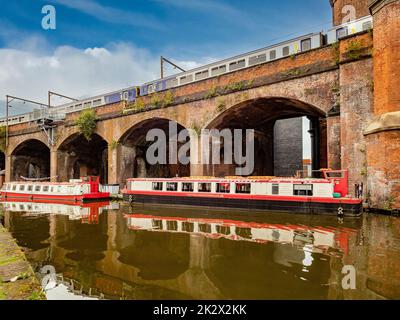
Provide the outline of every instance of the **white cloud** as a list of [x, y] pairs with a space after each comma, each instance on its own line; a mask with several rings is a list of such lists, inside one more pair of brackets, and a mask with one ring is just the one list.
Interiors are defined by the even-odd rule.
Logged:
[[[50, 53], [45, 53], [33, 50], [28, 51], [12, 48], [0, 49], [0, 100], [4, 100], [6, 94], [26, 98], [45, 103], [47, 99], [47, 90], [53, 91], [73, 97], [80, 98], [92, 96], [105, 93], [134, 85], [140, 85], [146, 82], [159, 78], [159, 57], [145, 50], [128, 43], [121, 42], [100, 48], [92, 48], [80, 49], [69, 46], [58, 47]], [[192, 61], [174, 61], [179, 65], [187, 69], [196, 67], [200, 64]], [[207, 63], [215, 59], [203, 58], [201, 64]], [[4, 108], [0, 108], [0, 113], [4, 116]], [[54, 99], [55, 104], [62, 101]], [[18, 109], [19, 113], [24, 110]]]

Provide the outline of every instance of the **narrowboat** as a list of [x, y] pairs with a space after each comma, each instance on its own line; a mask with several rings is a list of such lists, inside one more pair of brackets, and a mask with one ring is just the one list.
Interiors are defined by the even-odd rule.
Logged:
[[14, 199], [33, 201], [61, 201], [70, 203], [95, 201], [100, 200], [109, 199], [111, 195], [107, 192], [101, 192], [101, 186], [99, 182], [99, 177], [90, 176], [79, 179], [74, 179], [67, 183], [37, 182], [32, 181], [20, 182], [9, 182], [4, 184], [1, 190], [1, 197], [2, 201]]
[[363, 205], [362, 200], [348, 195], [348, 170], [321, 170], [324, 178], [309, 178], [305, 179], [295, 178], [262, 177], [244, 178], [239, 177], [222, 179], [216, 178], [184, 178], [162, 179], [149, 178], [128, 179], [126, 188], [122, 191], [124, 199], [132, 203], [178, 205], [244, 209], [277, 212], [287, 212], [311, 214], [323, 214], [343, 216], [358, 216], [362, 214]]

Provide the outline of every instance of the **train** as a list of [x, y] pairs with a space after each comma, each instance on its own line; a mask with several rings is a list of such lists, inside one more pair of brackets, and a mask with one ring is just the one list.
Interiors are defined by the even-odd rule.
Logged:
[[[220, 61], [216, 62], [174, 75], [152, 81], [139, 86], [134, 86], [105, 94], [45, 109], [36, 109], [32, 112], [8, 117], [8, 125], [13, 125], [27, 122], [38, 121], [44, 118], [55, 120], [62, 120], [66, 114], [75, 112], [90, 108], [96, 108], [101, 106], [124, 101], [132, 103], [140, 96], [145, 96], [193, 83], [216, 77], [243, 69], [285, 58], [291, 56], [304, 52], [320, 48], [324, 46], [331, 45], [345, 37], [373, 29], [373, 20], [372, 16], [367, 16], [362, 18], [337, 26], [325, 32], [312, 33], [260, 49]], [[4, 126], [7, 122], [7, 118], [0, 118], [0, 126]]]

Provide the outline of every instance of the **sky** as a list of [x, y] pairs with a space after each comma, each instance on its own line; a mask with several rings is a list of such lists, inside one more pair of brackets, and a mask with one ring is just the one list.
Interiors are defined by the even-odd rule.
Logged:
[[[14, 95], [47, 103], [47, 91], [51, 90], [76, 98], [83, 98], [143, 83], [159, 78], [159, 56], [164, 56], [187, 69], [262, 47], [308, 33], [329, 29], [331, 25], [331, 9], [328, 0], [178, 0], [0, 0], [0, 115], [4, 115], [5, 95]], [[42, 7], [50, 4], [56, 8], [56, 30], [46, 30], [42, 29]], [[16, 105], [12, 113], [20, 113], [34, 107], [29, 105]], [[56, 105], [67, 101], [54, 99]], [[175, 72], [172, 68], [166, 71], [168, 75]]]

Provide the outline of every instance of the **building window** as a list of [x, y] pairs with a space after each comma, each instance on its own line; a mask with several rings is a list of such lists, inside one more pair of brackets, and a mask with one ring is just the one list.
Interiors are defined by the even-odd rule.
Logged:
[[301, 50], [302, 52], [307, 51], [311, 49], [311, 39], [304, 39], [306, 40], [302, 40], [301, 43]]
[[218, 183], [217, 186], [217, 193], [230, 193], [230, 183]]
[[199, 183], [198, 187], [198, 191], [201, 192], [211, 192], [211, 183]]
[[289, 55], [289, 49], [290, 51], [289, 46], [287, 46], [282, 49], [282, 53], [284, 57]]
[[182, 191], [185, 192], [193, 192], [194, 190], [194, 183], [182, 183]]
[[306, 184], [296, 185], [296, 183], [293, 187], [294, 189], [293, 194], [297, 196], [312, 196], [313, 194], [313, 185], [311, 184]]
[[241, 194], [250, 194], [251, 192], [251, 184], [249, 183], [236, 183], [236, 193]]
[[153, 182], [152, 185], [152, 190], [155, 191], [162, 191], [163, 189], [163, 183], [161, 182]]
[[272, 195], [279, 195], [279, 184], [272, 184]]
[[176, 192], [178, 189], [178, 183], [174, 182], [168, 182], [166, 188], [167, 191]]

